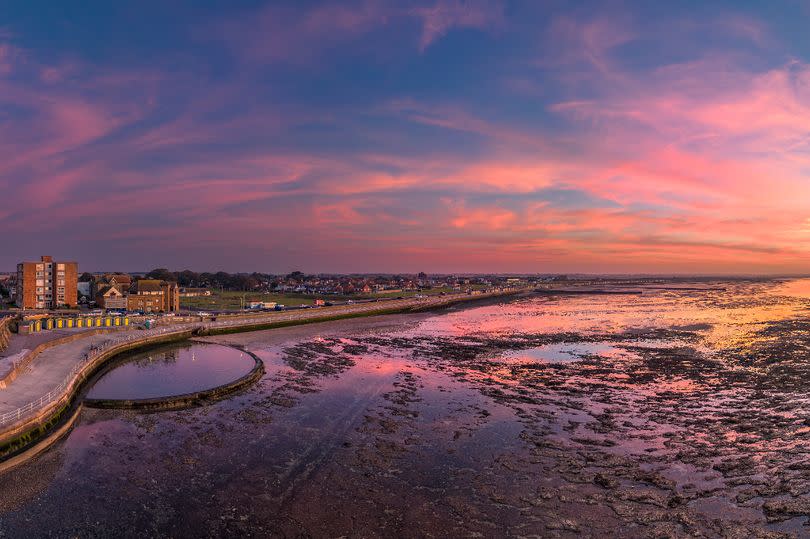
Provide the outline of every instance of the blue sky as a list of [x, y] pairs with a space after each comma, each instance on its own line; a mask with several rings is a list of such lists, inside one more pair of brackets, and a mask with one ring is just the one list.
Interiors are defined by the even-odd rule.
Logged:
[[356, 0], [340, 2], [84, 2], [78, 5], [10, 1], [0, 10], [0, 224], [7, 233], [0, 251], [0, 269], [43, 254], [78, 260], [83, 269], [139, 270], [160, 267], [238, 271], [647, 272], [807, 272], [810, 251], [810, 43], [804, 36], [810, 11], [808, 2], [556, 2], [477, 0]]

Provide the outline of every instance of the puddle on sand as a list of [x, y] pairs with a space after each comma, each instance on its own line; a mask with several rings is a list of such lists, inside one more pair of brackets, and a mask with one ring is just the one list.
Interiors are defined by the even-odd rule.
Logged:
[[578, 343], [549, 344], [528, 349], [509, 352], [503, 355], [502, 359], [508, 362], [531, 363], [539, 361], [548, 362], [571, 362], [596, 356], [618, 359], [623, 358], [638, 358], [636, 354], [606, 343], [585, 343]]
[[87, 397], [93, 399], [144, 399], [186, 394], [223, 385], [241, 377], [248, 373], [254, 367], [255, 361], [250, 355], [232, 347], [213, 344], [195, 344], [189, 345], [177, 345], [137, 354], [114, 368], [102, 376], [88, 392]]

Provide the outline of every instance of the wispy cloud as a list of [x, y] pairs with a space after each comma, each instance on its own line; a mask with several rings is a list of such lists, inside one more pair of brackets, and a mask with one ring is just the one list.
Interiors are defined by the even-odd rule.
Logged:
[[422, 31], [419, 43], [419, 48], [422, 52], [454, 28], [467, 28], [487, 30], [496, 29], [505, 26], [504, 5], [501, 0], [437, 0], [434, 6], [414, 8], [412, 12], [422, 20]]
[[[715, 12], [708, 22], [679, 14], [666, 19], [677, 31], [642, 13], [586, 11], [561, 3], [538, 18], [536, 3], [447, 0], [360, 0], [267, 6], [188, 22], [154, 65], [86, 57], [76, 50], [65, 56], [26, 48], [16, 34], [0, 37], [0, 225], [10, 232], [11, 252], [56, 246], [85, 255], [90, 265], [113, 256], [122, 265], [140, 263], [147, 252], [153, 264], [212, 266], [211, 251], [223, 256], [214, 266], [229, 269], [271, 269], [280, 257], [287, 269], [336, 270], [740, 271], [798, 270], [809, 262], [807, 201], [810, 196], [810, 58], [776, 39], [766, 23], [749, 14]], [[481, 65], [456, 50], [458, 61], [448, 66], [442, 56], [460, 43], [446, 36], [463, 28], [493, 32], [499, 43]], [[708, 24], [717, 28], [712, 40], [700, 39]]]

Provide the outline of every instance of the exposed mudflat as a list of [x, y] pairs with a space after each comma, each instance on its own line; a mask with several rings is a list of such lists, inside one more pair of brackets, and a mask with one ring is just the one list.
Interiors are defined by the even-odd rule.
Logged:
[[231, 399], [201, 408], [150, 414], [86, 409], [69, 437], [42, 456], [0, 478], [0, 536], [15, 537], [429, 536], [810, 537], [810, 300], [802, 297], [805, 284], [713, 283], [713, 289], [649, 290], [638, 296], [611, 295], [537, 298], [439, 313], [382, 317], [210, 338], [205, 341], [243, 345], [266, 361], [267, 374], [258, 385]]

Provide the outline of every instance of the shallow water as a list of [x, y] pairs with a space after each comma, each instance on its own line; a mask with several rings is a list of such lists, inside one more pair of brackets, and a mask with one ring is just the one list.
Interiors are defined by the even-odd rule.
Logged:
[[[226, 400], [205, 407], [160, 413], [84, 410], [76, 427], [64, 440], [33, 461], [0, 478], [0, 537], [66, 536], [169, 537], [275, 536], [711, 536], [808, 536], [807, 516], [810, 512], [810, 356], [809, 300], [796, 292], [807, 285], [760, 282], [696, 283], [707, 290], [651, 290], [639, 296], [534, 297], [437, 313], [356, 320], [210, 338], [209, 342], [242, 345], [265, 360], [266, 374], [257, 385]], [[142, 370], [137, 385], [152, 390], [147, 369]], [[130, 386], [124, 381], [116, 384], [117, 392]]]
[[589, 357], [614, 357], [631, 355], [627, 351], [608, 343], [600, 342], [593, 343], [575, 343], [549, 344], [527, 349], [509, 352], [503, 355], [503, 360], [510, 362], [534, 362], [538, 361], [549, 362], [568, 362], [577, 361]]
[[243, 351], [230, 347], [212, 344], [195, 344], [188, 345], [176, 345], [134, 355], [102, 376], [87, 393], [87, 397], [93, 399], [143, 399], [181, 395], [212, 388], [226, 384], [247, 374], [254, 366], [254, 359]]

